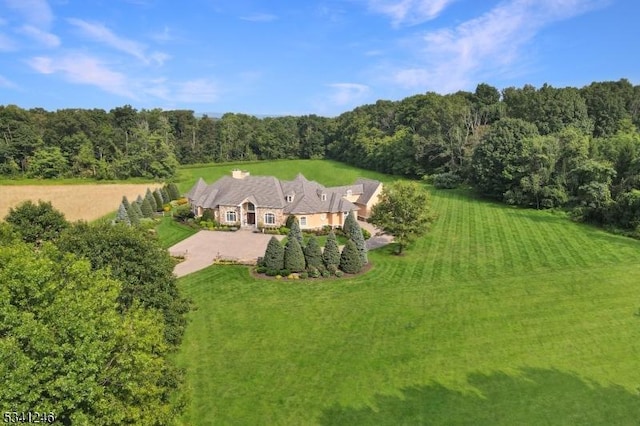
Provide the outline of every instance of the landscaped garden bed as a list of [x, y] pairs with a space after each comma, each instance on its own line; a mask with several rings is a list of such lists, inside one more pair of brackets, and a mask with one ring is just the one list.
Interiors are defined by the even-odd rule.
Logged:
[[333, 229], [329, 230], [322, 249], [316, 236], [312, 234], [304, 238], [296, 218], [292, 217], [287, 224], [291, 226], [284, 244], [275, 237], [271, 238], [263, 257], [258, 259], [257, 265], [253, 271], [256, 276], [265, 277], [271, 277], [277, 280], [285, 278], [292, 280], [306, 279], [339, 278], [346, 276], [352, 276], [362, 272], [368, 264], [367, 252], [363, 232], [353, 214], [349, 213], [345, 222], [344, 228], [339, 231], [346, 240], [342, 251], [339, 250], [337, 236]]

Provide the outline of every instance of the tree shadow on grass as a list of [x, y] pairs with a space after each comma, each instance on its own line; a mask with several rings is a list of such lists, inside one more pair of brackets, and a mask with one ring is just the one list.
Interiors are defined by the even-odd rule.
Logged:
[[523, 369], [520, 375], [511, 376], [501, 372], [489, 375], [477, 374], [470, 375], [468, 381], [478, 392], [463, 392], [449, 389], [439, 384], [408, 388], [402, 391], [402, 397], [390, 396], [378, 396], [374, 402], [375, 408], [366, 407], [359, 409], [335, 406], [325, 410], [318, 422], [323, 425], [526, 425], [640, 425], [640, 396], [617, 385], [603, 386], [583, 380], [575, 375], [555, 370], [535, 369]]

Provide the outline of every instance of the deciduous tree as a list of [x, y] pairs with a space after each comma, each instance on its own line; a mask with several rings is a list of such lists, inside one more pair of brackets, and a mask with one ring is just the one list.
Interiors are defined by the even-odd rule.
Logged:
[[24, 241], [33, 244], [40, 244], [45, 241], [54, 241], [59, 237], [61, 232], [69, 226], [69, 224], [62, 213], [54, 208], [50, 202], [46, 202], [41, 200], [36, 204], [29, 200], [14, 207], [10, 208], [5, 220], [12, 225], [21, 236]]
[[397, 253], [401, 254], [407, 244], [428, 231], [429, 225], [433, 220], [433, 216], [430, 211], [429, 194], [424, 187], [415, 182], [398, 181], [384, 186], [378, 203], [373, 207], [370, 222], [379, 227], [385, 232], [393, 235], [397, 246]]

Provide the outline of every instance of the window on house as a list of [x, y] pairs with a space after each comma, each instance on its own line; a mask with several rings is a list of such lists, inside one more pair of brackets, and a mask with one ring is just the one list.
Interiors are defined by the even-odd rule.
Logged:
[[321, 199], [322, 201], [326, 201], [327, 197], [325, 193], [324, 193], [322, 194], [321, 195]]
[[346, 193], [347, 196], [351, 196], [352, 194], [352, 190], [347, 190]]
[[271, 213], [266, 213], [264, 216], [264, 221], [265, 225], [275, 225], [276, 221], [276, 219], [275, 214]]
[[300, 217], [300, 226], [307, 226], [307, 218], [305, 217]]
[[226, 222], [231, 223], [236, 223], [237, 221], [237, 215], [235, 211], [227, 211], [226, 214]]
[[286, 201], [286, 202], [291, 203], [293, 201], [293, 197], [292, 195], [288, 195], [285, 197]]

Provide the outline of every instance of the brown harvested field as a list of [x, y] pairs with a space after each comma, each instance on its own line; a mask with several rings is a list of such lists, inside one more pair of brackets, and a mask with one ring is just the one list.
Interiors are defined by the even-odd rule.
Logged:
[[147, 187], [153, 190], [162, 185], [150, 183], [148, 184], [106, 184], [84, 185], [28, 185], [6, 186], [0, 186], [0, 219], [4, 219], [10, 208], [16, 206], [22, 201], [31, 200], [35, 202], [39, 200], [50, 201], [54, 207], [64, 213], [67, 219], [71, 221], [82, 219], [89, 221], [99, 218], [109, 213], [117, 210], [123, 195], [127, 196], [130, 201], [135, 200], [139, 194], [144, 196]]

